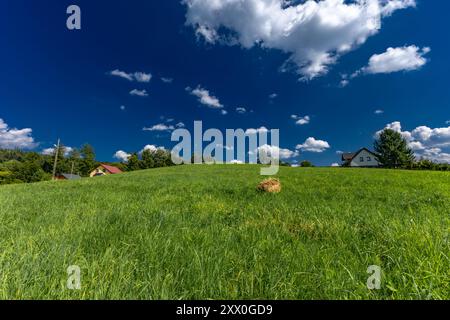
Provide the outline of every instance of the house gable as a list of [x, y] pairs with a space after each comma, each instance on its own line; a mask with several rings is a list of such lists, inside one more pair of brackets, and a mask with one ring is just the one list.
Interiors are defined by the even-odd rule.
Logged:
[[379, 167], [379, 163], [376, 158], [376, 155], [372, 152], [365, 148], [364, 148], [355, 153], [355, 154], [351, 160], [350, 161], [350, 166], [353, 167]]

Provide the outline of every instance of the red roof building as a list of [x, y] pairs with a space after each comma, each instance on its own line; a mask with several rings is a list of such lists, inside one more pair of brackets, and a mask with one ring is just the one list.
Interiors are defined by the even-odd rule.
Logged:
[[104, 164], [101, 164], [101, 165], [91, 172], [90, 177], [102, 176], [106, 175], [117, 174], [123, 173], [123, 171], [116, 167]]

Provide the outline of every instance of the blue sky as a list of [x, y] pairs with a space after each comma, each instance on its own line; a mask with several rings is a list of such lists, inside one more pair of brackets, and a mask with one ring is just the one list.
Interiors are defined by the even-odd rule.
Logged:
[[[442, 35], [450, 26], [446, 14], [450, 8], [448, 1], [402, 0], [370, 0], [363, 4], [356, 4], [351, 1], [322, 0], [320, 4], [302, 1], [281, 5], [282, 0], [223, 0], [220, 8], [214, 8], [206, 0], [174, 1], [83, 1], [18, 0], [1, 4], [0, 32], [2, 44], [0, 54], [2, 76], [0, 82], [0, 148], [23, 147], [39, 151], [49, 148], [60, 137], [66, 146], [77, 147], [87, 142], [94, 146], [99, 160], [113, 162], [116, 151], [134, 152], [148, 145], [171, 147], [170, 130], [181, 122], [190, 130], [195, 120], [202, 120], [204, 128], [279, 128], [281, 145], [288, 161], [310, 160], [319, 165], [327, 166], [340, 161], [339, 151], [354, 151], [362, 147], [372, 147], [374, 134], [387, 126], [402, 132], [418, 155], [439, 161], [450, 161], [450, 91], [448, 85], [450, 46]], [[66, 8], [71, 4], [79, 5], [82, 13], [82, 30], [66, 29]], [[293, 6], [300, 12], [315, 12], [309, 22], [297, 22]], [[131, 90], [146, 91], [146, 96], [131, 95]], [[367, 26], [368, 21], [381, 23], [378, 27]], [[149, 131], [142, 128], [167, 129], [162, 131]]]

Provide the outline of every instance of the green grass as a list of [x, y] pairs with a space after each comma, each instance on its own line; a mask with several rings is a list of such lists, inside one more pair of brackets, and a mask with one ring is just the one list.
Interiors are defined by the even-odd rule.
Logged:
[[[393, 171], [369, 169], [282, 168], [278, 176], [284, 188], [280, 194], [261, 194], [254, 189], [262, 179], [257, 166], [187, 166], [158, 169], [80, 181], [4, 186], [0, 188], [0, 299], [450, 299], [450, 174], [437, 172]], [[368, 265], [380, 265], [383, 271], [381, 290], [368, 290], [366, 286]], [[71, 265], [79, 265], [82, 272], [81, 291], [66, 290], [67, 269]]]

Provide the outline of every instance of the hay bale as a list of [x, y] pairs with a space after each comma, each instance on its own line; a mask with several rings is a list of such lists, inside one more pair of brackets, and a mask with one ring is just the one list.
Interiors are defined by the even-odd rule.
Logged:
[[262, 192], [277, 193], [281, 192], [281, 184], [279, 180], [278, 179], [270, 178], [263, 181], [257, 186], [257, 190]]

